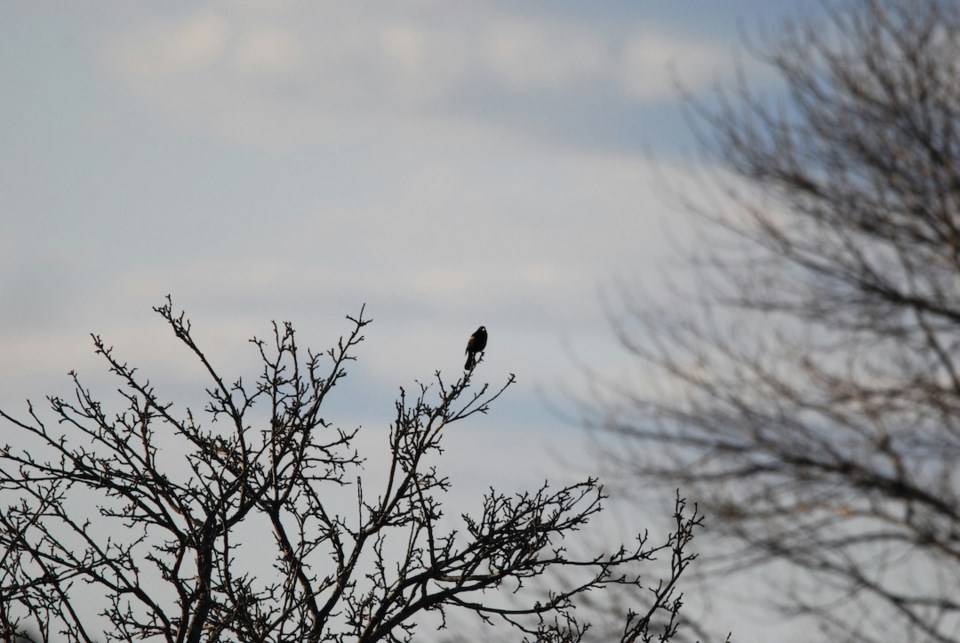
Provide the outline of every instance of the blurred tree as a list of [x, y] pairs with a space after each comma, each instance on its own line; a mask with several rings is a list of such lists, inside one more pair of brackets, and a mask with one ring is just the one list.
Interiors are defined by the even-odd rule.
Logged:
[[[412, 641], [428, 612], [433, 628], [445, 625], [448, 611], [472, 614], [488, 625], [504, 624], [537, 641], [580, 641], [588, 626], [574, 618], [579, 595], [613, 586], [642, 586], [637, 567], [661, 554], [674, 561], [667, 576], [652, 585], [649, 601], [622, 615], [622, 641], [671, 640], [681, 603], [676, 581], [693, 558], [688, 545], [702, 519], [677, 496], [677, 528], [662, 545], [650, 544], [644, 534], [632, 545], [580, 557], [568, 554], [564, 541], [601, 511], [602, 491], [596, 480], [509, 496], [491, 489], [478, 515], [462, 515], [462, 528], [442, 518], [441, 497], [450, 484], [435, 468], [447, 427], [487, 409], [515, 380], [512, 375], [500, 389], [470, 389], [470, 372], [451, 385], [436, 372], [434, 386], [419, 385], [413, 396], [401, 389], [389, 431], [387, 468], [372, 483], [357, 448], [357, 430], [344, 430], [323, 418], [327, 396], [343, 376], [368, 320], [357, 316], [349, 334], [323, 355], [299, 349], [291, 325], [274, 326], [270, 341], [254, 339], [263, 368], [255, 383], [225, 381], [193, 339], [189, 322], [167, 302], [156, 310], [204, 369], [210, 383], [205, 414], [216, 426], [205, 427], [189, 409], [179, 412], [96, 335], [93, 344], [121, 382], [123, 411], [113, 416], [73, 373], [75, 399], [49, 398], [57, 424], [46, 423], [31, 406], [26, 421], [0, 411], [15, 435], [0, 451], [0, 639], [38, 641], [148, 640], [185, 641]], [[568, 583], [546, 581], [561, 570]]]
[[782, 98], [763, 97], [745, 81], [719, 92], [718, 102], [690, 101], [707, 174], [730, 198], [727, 206], [691, 204], [694, 215], [713, 223], [712, 244], [695, 252], [693, 299], [676, 298], [651, 307], [649, 299], [624, 291], [622, 313], [613, 315], [619, 340], [644, 366], [643, 386], [608, 387], [609, 397], [589, 409], [589, 423], [619, 437], [600, 441], [604, 458], [646, 488], [679, 485], [705, 508], [725, 553], [711, 558], [717, 573], [762, 568], [777, 582], [777, 592], [750, 592], [756, 601], [772, 600], [787, 613], [813, 616], [831, 641], [957, 641], [960, 635], [960, 182], [960, 4], [951, 1], [855, 0], [825, 4], [821, 14], [786, 23], [752, 49], [783, 82]]

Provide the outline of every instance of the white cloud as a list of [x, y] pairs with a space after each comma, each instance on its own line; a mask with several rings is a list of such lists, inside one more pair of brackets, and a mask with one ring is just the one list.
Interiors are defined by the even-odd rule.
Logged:
[[120, 46], [110, 48], [111, 57], [119, 51], [125, 68], [137, 75], [150, 77], [191, 72], [208, 67], [223, 55], [227, 41], [227, 24], [223, 16], [211, 10], [205, 10], [188, 15], [177, 23], [152, 25], [147, 27], [144, 33], [139, 33], [132, 37], [124, 37]]
[[674, 96], [676, 89], [675, 84], [679, 80], [686, 89], [694, 91], [700, 90], [714, 81], [728, 77], [734, 72], [734, 59], [731, 51], [717, 44], [695, 40], [682, 36], [668, 36], [658, 32], [644, 31], [634, 35], [627, 40], [622, 49], [617, 70], [617, 77], [625, 92], [639, 102], [651, 102]]
[[276, 27], [256, 27], [251, 33], [247, 34], [238, 47], [237, 58], [237, 64], [242, 68], [261, 73], [283, 73], [293, 71], [302, 61], [303, 54], [301, 45], [297, 36], [282, 28]]
[[[465, 101], [473, 114], [504, 126], [510, 121], [511, 100], [542, 100], [539, 119], [563, 119], [563, 105], [589, 105], [596, 90], [627, 103], [648, 103], [674, 98], [671, 73], [675, 69], [693, 90], [732, 68], [732, 57], [719, 46], [665, 30], [645, 29], [625, 39], [619, 34], [630, 26], [607, 32], [602, 24], [552, 16], [519, 16], [492, 5], [462, 4], [454, 11], [443, 5], [351, 4], [334, 2], [321, 4], [281, 3], [268, 12], [260, 5], [227, 5], [220, 10], [206, 9], [143, 25], [106, 49], [118, 78], [141, 94], [149, 108], [173, 115], [180, 121], [235, 140], [285, 145], [348, 135], [387, 124], [390, 128], [417, 120], [437, 124], [464, 114]], [[522, 127], [527, 114], [508, 127]]]
[[381, 40], [384, 51], [390, 58], [396, 62], [400, 70], [407, 75], [415, 76], [423, 74], [428, 55], [426, 38], [422, 30], [412, 25], [388, 25], [382, 30]]
[[498, 20], [492, 23], [483, 39], [481, 56], [485, 64], [489, 65], [496, 78], [511, 88], [523, 91], [569, 88], [586, 81], [601, 79], [607, 72], [609, 52], [599, 35], [566, 23], [537, 22], [529, 20]]

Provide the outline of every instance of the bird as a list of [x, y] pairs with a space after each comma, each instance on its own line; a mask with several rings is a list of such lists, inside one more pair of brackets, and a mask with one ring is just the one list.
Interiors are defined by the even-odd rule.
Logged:
[[476, 354], [484, 351], [487, 343], [487, 332], [485, 326], [480, 326], [470, 337], [467, 344], [465, 353], [467, 358], [464, 368], [466, 370], [472, 370], [476, 364]]

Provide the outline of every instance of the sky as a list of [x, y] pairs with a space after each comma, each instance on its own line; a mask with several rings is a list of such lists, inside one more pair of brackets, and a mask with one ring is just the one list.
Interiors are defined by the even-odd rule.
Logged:
[[228, 375], [255, 372], [256, 356], [246, 339], [269, 334], [271, 320], [293, 322], [304, 346], [330, 347], [362, 306], [373, 321], [333, 407], [342, 423], [386, 431], [398, 387], [429, 379], [434, 371], [460, 376], [466, 339], [481, 323], [489, 329], [489, 346], [475, 379], [500, 384], [513, 372], [519, 381], [488, 415], [473, 419], [446, 445], [451, 477], [464, 498], [490, 487], [529, 488], [544, 480], [592, 473], [579, 427], [550, 408], [584, 390], [583, 367], [613, 375], [625, 366], [604, 312], [603, 294], [620, 282], [658, 289], [662, 274], [680, 265], [686, 221], [665, 193], [690, 177], [687, 155], [694, 149], [675, 82], [696, 98], [733, 79], [738, 59], [755, 86], [771, 82], [763, 69], [745, 57], [739, 35], [772, 24], [805, 4], [756, 0], [662, 2], [385, 0], [361, 3], [296, 1], [43, 3], [11, 0], [0, 7], [0, 404], [15, 413], [47, 394], [68, 392], [71, 368], [108, 395], [112, 388], [88, 336], [98, 332], [126, 360], [142, 368], [172, 400], [195, 400], [203, 375], [152, 310], [168, 293], [193, 321], [197, 340]]

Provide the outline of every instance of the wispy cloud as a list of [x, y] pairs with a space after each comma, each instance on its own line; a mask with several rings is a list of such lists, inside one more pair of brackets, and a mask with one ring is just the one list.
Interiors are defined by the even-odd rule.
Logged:
[[503, 119], [512, 101], [524, 101], [524, 110], [536, 104], [539, 119], [563, 118], [565, 105], [589, 106], [600, 95], [627, 108], [675, 99], [672, 73], [677, 72], [694, 92], [733, 71], [733, 56], [729, 46], [647, 24], [624, 24], [611, 28], [608, 22], [577, 20], [549, 13], [516, 15], [495, 4], [361, 3], [282, 3], [266, 18], [258, 5], [219, 5], [156, 18], [111, 41], [104, 49], [104, 57], [120, 80], [142, 94], [153, 108], [164, 110], [195, 126], [214, 129], [223, 135], [285, 144], [349, 134], [370, 126], [370, 118], [385, 118], [396, 124], [411, 120], [441, 121], [469, 112], [476, 117], [522, 124], [524, 119]]

